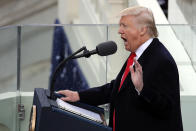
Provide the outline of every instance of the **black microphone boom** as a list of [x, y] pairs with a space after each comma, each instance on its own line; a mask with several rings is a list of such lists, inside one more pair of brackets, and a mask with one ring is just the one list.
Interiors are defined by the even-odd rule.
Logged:
[[[57, 97], [56, 96], [54, 92], [54, 86], [58, 73], [63, 66], [65, 65], [68, 60], [82, 57], [89, 57], [94, 54], [97, 54], [101, 56], [105, 56], [113, 54], [117, 51], [117, 46], [115, 42], [111, 41], [107, 41], [107, 42], [100, 43], [96, 48], [95, 50], [89, 51], [85, 48], [87, 47], [83, 47], [68, 57], [62, 61], [61, 62], [57, 67], [53, 73], [51, 77], [50, 90], [50, 95], [48, 97], [51, 99], [56, 100]], [[84, 54], [76, 55], [81, 52], [82, 50]]]
[[108, 42], [99, 43], [101, 44], [97, 45], [95, 50], [90, 51], [86, 50], [84, 50], [83, 54], [82, 54], [72, 57], [72, 59], [83, 57], [87, 57], [87, 58], [94, 54], [97, 54], [101, 56], [105, 56], [113, 54], [117, 51], [117, 46], [115, 42], [111, 41], [106, 41]]

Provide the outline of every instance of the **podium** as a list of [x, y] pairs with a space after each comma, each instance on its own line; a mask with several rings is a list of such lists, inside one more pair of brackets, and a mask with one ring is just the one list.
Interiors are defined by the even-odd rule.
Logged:
[[[47, 97], [50, 93], [49, 90], [40, 88], [36, 88], [34, 91], [33, 105], [37, 106], [36, 107], [36, 112], [35, 127], [35, 131], [112, 131], [112, 128], [109, 127], [104, 125], [104, 124], [99, 123], [86, 118], [70, 112], [60, 109], [57, 104], [55, 100], [50, 99]], [[102, 111], [100, 108], [84, 104], [80, 103], [75, 103], [77, 107], [78, 106], [79, 106], [95, 112], [103, 113], [103, 109]]]

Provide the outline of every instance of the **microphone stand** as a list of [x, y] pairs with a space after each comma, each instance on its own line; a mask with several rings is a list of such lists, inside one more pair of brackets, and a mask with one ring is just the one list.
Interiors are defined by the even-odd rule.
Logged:
[[[87, 58], [91, 56], [92, 55], [97, 53], [97, 49], [92, 51], [87, 50], [85, 46], [84, 46], [78, 50], [71, 55], [66, 58], [61, 62], [59, 63], [51, 77], [50, 90], [50, 95], [47, 97], [50, 99], [56, 100], [57, 97], [54, 92], [54, 86], [56, 79], [57, 75], [61, 68], [65, 65], [68, 60], [73, 59], [79, 58], [81, 57], [85, 57]], [[82, 54], [78, 55], [77, 54], [81, 52], [82, 50], [83, 52]]]
[[84, 57], [88, 58], [89, 57], [92, 55], [97, 53], [97, 50], [90, 51], [86, 49], [84, 49], [83, 54], [77, 55], [78, 56], [73, 56], [72, 59], [74, 59]]
[[78, 57], [76, 56], [74, 56], [84, 50], [83, 54], [89, 54], [89, 56], [86, 57], [88, 57], [91, 55], [90, 54], [88, 50], [87, 50], [85, 46], [81, 48], [71, 55], [69, 56], [61, 62], [59, 63], [51, 77], [50, 90], [50, 96], [47, 96], [51, 99], [56, 100], [56, 97], [54, 93], [54, 86], [56, 79], [57, 75], [61, 68], [65, 65], [68, 60], [77, 58], [82, 57], [82, 55], [78, 55]]

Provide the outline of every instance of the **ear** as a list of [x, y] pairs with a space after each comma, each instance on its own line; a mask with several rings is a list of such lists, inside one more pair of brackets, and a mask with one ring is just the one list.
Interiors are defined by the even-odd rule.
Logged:
[[147, 26], [142, 26], [140, 29], [140, 36], [144, 36], [147, 32]]

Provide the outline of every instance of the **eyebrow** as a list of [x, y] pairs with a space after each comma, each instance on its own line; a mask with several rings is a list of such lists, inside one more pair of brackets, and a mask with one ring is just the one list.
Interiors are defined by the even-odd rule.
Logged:
[[119, 23], [120, 27], [121, 25], [126, 26], [128, 25], [124, 23], [123, 23]]

